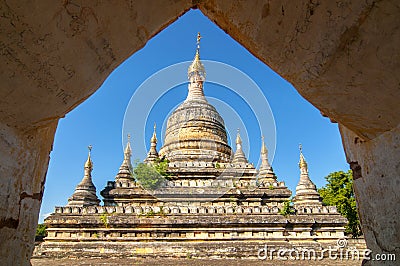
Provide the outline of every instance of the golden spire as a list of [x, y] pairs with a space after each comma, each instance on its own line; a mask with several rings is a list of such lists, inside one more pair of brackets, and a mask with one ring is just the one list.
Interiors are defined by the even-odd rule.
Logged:
[[264, 136], [262, 136], [261, 159], [261, 165], [259, 169], [259, 173], [258, 178], [263, 178], [261, 179], [267, 178], [271, 180], [276, 180], [276, 177], [270, 164], [268, 160], [268, 151], [264, 141]]
[[100, 201], [96, 194], [96, 188], [93, 183], [91, 175], [93, 164], [91, 159], [91, 155], [92, 145], [88, 145], [88, 157], [85, 163], [84, 172], [84, 176], [79, 184], [76, 186], [75, 191], [72, 196], [68, 200], [67, 206], [80, 206], [78, 207], [93, 205], [99, 205]]
[[238, 127], [237, 132], [236, 144], [242, 144], [242, 141], [240, 135], [240, 130]]
[[248, 163], [248, 162], [244, 153], [242, 149], [242, 140], [241, 140], [239, 128], [237, 129], [236, 146], [236, 150], [233, 158], [232, 163]]
[[200, 34], [200, 32], [198, 32], [197, 39], [197, 49], [201, 48], [200, 47], [200, 41], [202, 37]]
[[268, 154], [268, 151], [265, 144], [264, 140], [264, 136], [262, 136], [262, 143], [261, 154]]
[[151, 143], [153, 143], [157, 144], [156, 129], [156, 123], [154, 123], [154, 129], [153, 134], [151, 139]]
[[299, 144], [300, 155], [300, 159], [299, 164], [300, 169], [303, 168], [307, 169], [307, 163], [303, 155], [302, 150], [302, 144]]
[[197, 45], [195, 57], [191, 65], [189, 66], [188, 71], [188, 78], [191, 79], [191, 77], [195, 75], [203, 81], [205, 80], [206, 73], [205, 70], [204, 66], [200, 60], [200, 39], [203, 37], [199, 34], [201, 33], [198, 33], [197, 38]]
[[131, 137], [131, 136], [129, 133], [127, 136], [128, 138], [124, 152], [124, 156], [123, 161], [119, 169], [116, 179], [123, 178], [130, 178], [131, 176], [131, 168], [132, 170], [131, 160], [132, 152], [130, 143]]
[[88, 157], [86, 162], [85, 163], [85, 168], [89, 168], [92, 169], [93, 165], [91, 158], [91, 155], [92, 145], [89, 145], [88, 148], [89, 152], [88, 150]]
[[125, 156], [124, 157], [128, 156], [129, 157], [130, 157], [132, 152], [130, 143], [131, 137], [131, 135], [129, 134], [127, 135], [128, 139], [125, 149], [124, 154]]
[[158, 157], [158, 153], [156, 148], [157, 144], [156, 129], [156, 123], [154, 123], [154, 129], [153, 134], [151, 138], [150, 148], [146, 158], [144, 161], [146, 163], [152, 163], [156, 161]]

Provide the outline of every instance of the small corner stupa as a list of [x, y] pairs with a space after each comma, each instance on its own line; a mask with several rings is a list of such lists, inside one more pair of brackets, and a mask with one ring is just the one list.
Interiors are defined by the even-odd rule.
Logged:
[[49, 256], [83, 256], [186, 257], [189, 252], [194, 257], [257, 257], [257, 249], [266, 244], [272, 248], [314, 247], [319, 248], [336, 243], [337, 239], [343, 237], [346, 220], [332, 206], [323, 206], [315, 186], [309, 178], [307, 165], [301, 150], [300, 155], [300, 179], [294, 199], [295, 214], [284, 215], [280, 212], [292, 194], [283, 181], [279, 181], [268, 159], [268, 152], [263, 136], [260, 154], [261, 166], [257, 170], [243, 152], [240, 131], [237, 132], [235, 152], [228, 143], [224, 120], [215, 108], [206, 99], [203, 89], [206, 77], [205, 67], [200, 59], [200, 34], [198, 34], [195, 57], [188, 69], [188, 91], [186, 99], [169, 115], [163, 146], [157, 151], [156, 126], [150, 141], [150, 149], [144, 161], [148, 166], [155, 165], [162, 157], [168, 161], [167, 173], [163, 187], [154, 191], [146, 190], [134, 176], [131, 161], [132, 150], [129, 136], [124, 152], [123, 161], [114, 179], [109, 181], [101, 192], [103, 205], [99, 204], [91, 174], [93, 164], [89, 155], [85, 168], [85, 176], [66, 206], [60, 206], [45, 220], [48, 234], [40, 248]]
[[261, 182], [268, 182], [272, 183], [277, 180], [277, 178], [269, 162], [268, 157], [268, 151], [264, 141], [264, 136], [262, 136], [262, 140], [261, 157], [261, 165], [259, 169], [258, 177], [258, 181]]
[[93, 168], [93, 163], [91, 159], [91, 152], [92, 146], [88, 146], [89, 151], [87, 161], [85, 162], [84, 169], [84, 176], [80, 183], [77, 186], [73, 194], [68, 200], [67, 206], [84, 206], [99, 205], [100, 201], [96, 194], [96, 188], [92, 181], [92, 177], [91, 175]]
[[242, 142], [240, 134], [240, 130], [238, 129], [237, 133], [236, 142], [236, 150], [233, 157], [232, 163], [237, 164], [239, 163], [246, 164], [248, 163], [248, 161], [242, 149]]
[[309, 177], [308, 166], [306, 161], [302, 152], [302, 146], [300, 143], [300, 159], [299, 163], [300, 173], [300, 179], [298, 184], [296, 188], [296, 195], [293, 200], [295, 206], [300, 207], [304, 206], [313, 207], [317, 206], [318, 207], [322, 206], [322, 200], [319, 194], [315, 185]]
[[157, 143], [156, 128], [156, 124], [154, 124], [154, 129], [153, 134], [151, 138], [150, 145], [150, 149], [145, 160], [143, 161], [146, 163], [153, 163], [157, 161], [158, 158], [159, 160], [159, 156], [156, 146], [157, 148]]
[[116, 180], [123, 179], [130, 179], [132, 178], [131, 174], [132, 170], [131, 158], [132, 152], [130, 142], [130, 135], [128, 135], [128, 141], [124, 150], [124, 154], [123, 161], [116, 176]]

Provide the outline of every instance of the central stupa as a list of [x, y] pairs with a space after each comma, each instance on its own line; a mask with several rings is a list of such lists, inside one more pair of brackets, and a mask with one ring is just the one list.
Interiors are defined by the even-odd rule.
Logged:
[[[99, 205], [91, 175], [93, 164], [89, 153], [83, 178], [66, 206], [57, 208], [46, 220], [48, 235], [37, 250], [48, 256], [101, 256], [188, 257], [256, 257], [258, 246], [278, 248], [309, 247], [318, 248], [335, 243], [337, 238], [343, 237], [346, 220], [338, 214], [335, 207], [323, 206], [315, 186], [308, 176], [308, 167], [301, 150], [299, 166], [301, 175], [293, 206], [289, 207], [288, 202], [292, 193], [283, 182], [278, 180], [268, 160], [268, 151], [262, 138], [261, 164], [258, 170], [247, 159], [242, 149], [242, 141], [238, 131], [234, 154], [227, 142], [227, 135], [223, 120], [217, 111], [204, 97], [203, 88], [206, 76], [205, 69], [200, 59], [199, 35], [198, 34], [196, 55], [188, 70], [189, 85], [187, 98], [171, 115], [168, 120], [164, 145], [158, 153], [157, 146], [156, 126], [151, 141], [151, 147], [142, 166], [155, 168], [161, 163], [167, 163], [165, 182], [153, 191], [147, 190], [132, 170], [131, 157], [132, 152], [129, 140], [126, 145], [123, 161], [116, 176], [100, 193], [103, 197], [103, 206]], [[151, 181], [157, 180], [150, 170], [144, 177]]]
[[187, 98], [171, 115], [168, 120], [164, 145], [159, 152], [161, 156], [165, 156], [171, 163], [180, 162], [191, 162], [196, 161], [226, 163], [231, 161], [232, 151], [227, 142], [227, 135], [223, 119], [215, 108], [207, 100], [204, 95], [203, 88], [206, 76], [205, 68], [200, 59], [200, 34], [198, 34], [197, 41], [197, 48], [195, 57], [188, 69], [188, 77], [189, 81]]

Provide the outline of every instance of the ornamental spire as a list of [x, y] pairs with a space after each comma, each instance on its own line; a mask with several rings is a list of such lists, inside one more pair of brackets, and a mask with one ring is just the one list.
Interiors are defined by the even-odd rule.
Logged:
[[308, 167], [302, 151], [302, 146], [300, 143], [299, 147], [300, 153], [300, 159], [299, 163], [300, 171], [300, 179], [298, 184], [296, 188], [296, 194], [293, 200], [296, 207], [297, 206], [302, 206], [304, 205], [309, 206], [313, 206], [317, 205], [318, 206], [322, 205], [320, 196], [317, 190], [315, 184], [311, 180], [308, 173]]
[[303, 173], [304, 170], [304, 173], [308, 173], [308, 168], [307, 163], [302, 152], [302, 144], [299, 144], [300, 156], [299, 165], [299, 167]]
[[261, 154], [264, 154], [268, 155], [268, 151], [265, 144], [264, 140], [264, 136], [262, 136], [261, 140], [262, 138], [262, 145]]
[[153, 144], [153, 143], [157, 144], [156, 129], [156, 123], [154, 123], [153, 131], [153, 135], [151, 139], [151, 143]]
[[90, 171], [92, 170], [93, 166], [92, 160], [91, 159], [91, 155], [92, 145], [89, 145], [88, 148], [88, 157], [86, 162], [85, 163], [85, 170], [86, 168], [90, 169]]
[[84, 166], [84, 176], [80, 183], [77, 185], [75, 190], [72, 196], [68, 200], [67, 206], [81, 206], [98, 205], [100, 202], [96, 194], [96, 188], [93, 183], [91, 173], [93, 169], [93, 163], [91, 159], [91, 153], [92, 147], [90, 144], [88, 147], [89, 152], [87, 160]]
[[132, 178], [131, 175], [132, 166], [131, 161], [131, 157], [132, 153], [131, 146], [130, 142], [131, 138], [130, 134], [128, 134], [128, 140], [126, 146], [124, 150], [124, 158], [122, 163], [120, 167], [117, 176], [116, 174], [116, 179], [123, 178]]
[[131, 137], [129, 133], [128, 136], [127, 134], [128, 139], [124, 152], [124, 160], [130, 160], [130, 158], [132, 154], [132, 152], [130, 142]]
[[200, 59], [200, 40], [202, 37], [199, 32], [197, 36], [197, 44], [196, 53], [193, 61], [191, 65], [189, 66], [188, 71], [188, 79], [191, 80], [193, 79], [191, 78], [195, 78], [198, 80], [204, 81], [206, 76], [205, 68]]
[[197, 48], [199, 51], [200, 47], [200, 41], [202, 37], [200, 34], [200, 32], [198, 32], [197, 39]]
[[268, 172], [272, 172], [272, 169], [269, 163], [268, 158], [268, 151], [264, 141], [264, 136], [262, 136], [262, 142], [261, 155], [262, 163], [260, 169], [261, 170], [267, 170]]
[[240, 150], [241, 148], [242, 141], [240, 135], [240, 130], [238, 127], [237, 132], [236, 142], [237, 148], [239, 144], [240, 146]]
[[158, 152], [156, 148], [157, 144], [156, 129], [156, 123], [154, 123], [154, 129], [153, 134], [151, 138], [150, 145], [150, 149], [146, 158], [144, 161], [146, 163], [151, 163], [155, 162], [158, 158], [159, 157]]
[[236, 144], [236, 151], [233, 158], [232, 163], [248, 163], [247, 158], [246, 158], [244, 153], [242, 149], [242, 141], [240, 135], [240, 131], [238, 127], [237, 131]]
[[188, 86], [189, 92], [186, 100], [188, 101], [191, 100], [206, 101], [206, 98], [204, 97], [203, 86], [206, 76], [205, 68], [200, 59], [200, 41], [201, 37], [200, 33], [198, 33], [197, 38], [197, 44], [196, 53], [193, 61], [189, 67], [188, 70], [189, 88]]
[[264, 136], [262, 136], [261, 158], [261, 165], [259, 169], [259, 176], [258, 176], [260, 181], [265, 181], [263, 180], [269, 181], [273, 181], [277, 179], [274, 172], [268, 160], [268, 151], [264, 141]]

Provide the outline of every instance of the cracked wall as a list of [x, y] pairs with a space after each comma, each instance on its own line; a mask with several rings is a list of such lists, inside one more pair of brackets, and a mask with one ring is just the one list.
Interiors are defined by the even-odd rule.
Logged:
[[[400, 197], [399, 193], [400, 181], [400, 125], [390, 131], [385, 132], [378, 137], [370, 141], [359, 141], [357, 135], [344, 127], [340, 127], [342, 137], [347, 158], [354, 173], [354, 188], [357, 198], [357, 204], [365, 238], [368, 246], [376, 255], [378, 253], [395, 254], [398, 259], [400, 255], [400, 237], [399, 233], [400, 225], [398, 218]], [[384, 262], [375, 262], [382, 266]], [[389, 265], [396, 262], [386, 262]]]
[[41, 127], [22, 134], [16, 130], [0, 123], [0, 156], [1, 160], [0, 173], [1, 190], [0, 191], [0, 229], [1, 234], [0, 249], [0, 257], [3, 265], [24, 265], [29, 261], [34, 245], [35, 232], [43, 194], [49, 156], [57, 124], [56, 122], [45, 127]]

